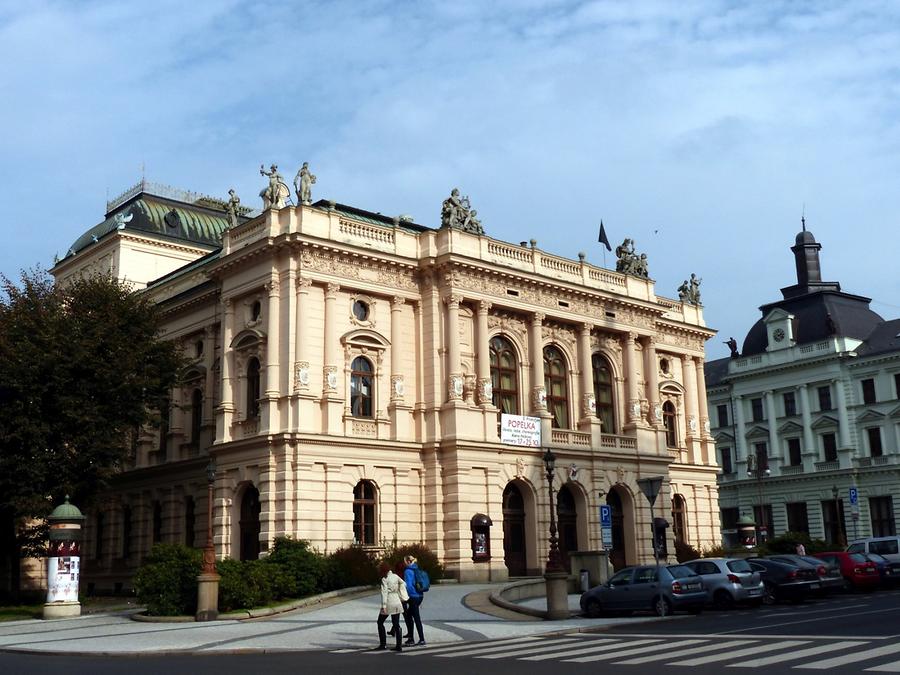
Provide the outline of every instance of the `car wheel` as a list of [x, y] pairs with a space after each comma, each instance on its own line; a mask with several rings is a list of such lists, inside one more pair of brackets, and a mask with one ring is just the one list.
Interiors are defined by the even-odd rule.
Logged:
[[776, 592], [776, 588], [774, 584], [770, 582], [764, 582], [764, 590], [762, 602], [766, 605], [774, 605], [777, 599]]
[[713, 597], [713, 604], [716, 609], [723, 610], [729, 610], [733, 608], [734, 604], [734, 598], [727, 590], [718, 590]]
[[663, 596], [657, 596], [653, 605], [653, 610], [657, 616], [662, 617], [668, 616], [672, 614], [672, 607], [670, 601]]
[[602, 608], [600, 602], [596, 599], [592, 598], [587, 601], [586, 606], [586, 615], [591, 618], [599, 618], [602, 614]]

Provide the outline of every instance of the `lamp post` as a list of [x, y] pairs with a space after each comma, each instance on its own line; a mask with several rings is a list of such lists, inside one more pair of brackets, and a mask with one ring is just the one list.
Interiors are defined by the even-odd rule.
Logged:
[[642, 492], [648, 500], [650, 506], [651, 542], [656, 566], [659, 566], [659, 548], [656, 538], [656, 525], [654, 513], [654, 507], [655, 501], [661, 489], [663, 479], [662, 475], [657, 477], [651, 477], [641, 478], [636, 481]]
[[206, 469], [208, 487], [207, 502], [207, 542], [203, 552], [203, 560], [201, 573], [198, 577], [198, 598], [197, 611], [195, 617], [195, 621], [212, 621], [218, 617], [218, 594], [220, 578], [216, 569], [216, 557], [213, 536], [213, 514], [214, 486], [216, 475], [216, 467], [214, 459], [211, 457]]
[[840, 491], [837, 485], [833, 485], [831, 490], [833, 498], [835, 514], [835, 517], [838, 523], [838, 532], [840, 539], [838, 543], [841, 547], [846, 545], [846, 535], [844, 526], [842, 510], [840, 507], [840, 503], [838, 499]]
[[771, 471], [768, 465], [761, 467], [758, 454], [748, 454], [747, 461], [747, 476], [756, 479], [759, 514], [758, 532], [757, 545], [765, 542], [768, 538], [768, 533], [767, 529], [768, 523], [764, 513], [762, 489], [762, 482], [763, 478], [769, 476]]
[[553, 485], [556, 457], [549, 446], [543, 456], [548, 485], [550, 513], [549, 542], [549, 548], [544, 577], [546, 584], [547, 606], [547, 618], [551, 620], [564, 619], [569, 618], [568, 599], [568, 574], [565, 570], [560, 559], [558, 544], [556, 520], [554, 510]]

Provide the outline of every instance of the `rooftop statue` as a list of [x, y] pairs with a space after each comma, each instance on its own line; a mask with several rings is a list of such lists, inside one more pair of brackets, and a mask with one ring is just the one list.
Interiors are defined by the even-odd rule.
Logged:
[[648, 268], [648, 262], [646, 254], [635, 254], [634, 243], [632, 239], [626, 238], [621, 245], [616, 247], [617, 262], [616, 267], [616, 271], [641, 277], [648, 278], [649, 273]]
[[298, 203], [307, 205], [311, 204], [311, 186], [316, 183], [316, 176], [309, 171], [308, 162], [304, 162], [295, 177], [293, 182], [298, 200]]
[[234, 229], [238, 224], [238, 215], [240, 211], [240, 199], [236, 194], [234, 189], [229, 189], [228, 193], [230, 197], [226, 203], [226, 212], [228, 216], [229, 227]]
[[263, 211], [272, 208], [279, 209], [284, 207], [286, 201], [290, 195], [290, 191], [283, 178], [279, 172], [276, 164], [272, 164], [269, 172], [265, 171], [264, 166], [260, 165], [260, 174], [269, 178], [269, 183], [260, 193], [263, 203]]
[[689, 280], [685, 280], [678, 288], [679, 299], [683, 302], [696, 305], [701, 305], [699, 285], [703, 281], [692, 273]]
[[484, 231], [480, 221], [477, 217], [477, 211], [472, 209], [468, 196], [461, 197], [458, 188], [454, 188], [448, 198], [443, 201], [441, 215], [441, 227], [457, 229], [479, 235], [483, 235]]
[[732, 336], [728, 340], [723, 343], [729, 347], [730, 351], [730, 358], [739, 358], [738, 346], [736, 341]]

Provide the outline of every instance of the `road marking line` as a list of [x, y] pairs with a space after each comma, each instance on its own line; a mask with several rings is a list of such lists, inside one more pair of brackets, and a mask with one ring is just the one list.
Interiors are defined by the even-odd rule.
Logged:
[[792, 610], [778, 613], [778, 617], [801, 615], [808, 615], [842, 611], [849, 609], [855, 609], [870, 606], [864, 602], [863, 604], [849, 605], [839, 605], [828, 609], [812, 610]]
[[653, 655], [616, 662], [612, 665], [636, 665], [673, 658], [680, 658], [684, 656], [717, 650], [726, 649], [730, 649], [740, 646], [757, 643], [757, 640], [735, 640], [709, 645], [704, 645], [687, 649], [674, 651], [669, 653]]
[[[732, 651], [726, 653], [702, 657], [683, 661], [670, 662], [665, 665], [690, 666], [701, 665], [740, 657], [758, 655], [760, 647], [758, 645], [740, 650]], [[776, 645], [769, 646], [768, 649], [783, 649], [808, 644], [806, 641], [793, 640], [789, 640]]]
[[[577, 658], [570, 658], [562, 659], [562, 661], [567, 662], [586, 663], [607, 660], [613, 660], [622, 657], [644, 654], [648, 652], [664, 650], [673, 648], [670, 642], [631, 649], [633, 642], [621, 646], [630, 648], [620, 651], [603, 654], [585, 656]], [[680, 644], [685, 646], [698, 643], [705, 642], [704, 640], [683, 640]]]
[[537, 656], [525, 657], [517, 660], [530, 661], [542, 661], [550, 659], [560, 659], [565, 657], [605, 651], [644, 644], [645, 645], [656, 644], [662, 642], [662, 640], [654, 639], [646, 639], [644, 640], [636, 640], [625, 643], [619, 640], [603, 641], [599, 641], [593, 646], [574, 649], [560, 653], [546, 654]]
[[[469, 649], [446, 653], [434, 654], [438, 657], [451, 658], [461, 656], [472, 656], [510, 650], [510, 645], [506, 644], [504, 645], [484, 644], [476, 648], [469, 644]], [[552, 639], [536, 639], [531, 641], [531, 645], [540, 642], [542, 646], [556, 644], [557, 641]]]
[[818, 661], [798, 665], [794, 668], [824, 670], [879, 657], [900, 652], [900, 644], [893, 644], [884, 646], [865, 650], [865, 651]]
[[[830, 621], [834, 620], [835, 616], [825, 616], [812, 619], [808, 621], [794, 622], [787, 622], [775, 624], [769, 624], [764, 627], [771, 628], [789, 625], [795, 625], [798, 623], [811, 623], [819, 621]], [[890, 609], [868, 611], [845, 614], [840, 617], [842, 620], [853, 616], [869, 616], [873, 614], [882, 613], [896, 613], [896, 608], [888, 608]], [[717, 635], [722, 635], [738, 633], [757, 629], [750, 627], [728, 631], [723, 631]]]
[[866, 669], [866, 671], [891, 672], [900, 672], [900, 661], [895, 661], [895, 662], [884, 664]]
[[567, 638], [558, 640], [537, 646], [530, 646], [523, 649], [522, 648], [485, 655], [477, 655], [473, 658], [486, 659], [496, 659], [514, 656], [559, 650], [570, 648], [572, 642], [584, 642], [575, 638]]
[[[409, 653], [422, 654], [434, 654], [455, 651], [461, 651], [473, 649], [475, 645], [468, 641], [466, 644], [456, 644], [449, 646], [444, 645], [431, 647], [427, 646], [417, 649]], [[512, 644], [526, 642], [532, 642], [541, 639], [533, 636], [523, 636], [525, 637], [512, 638], [495, 641], [482, 641], [477, 644], [484, 646]]]
[[728, 667], [758, 667], [793, 660], [800, 658], [811, 657], [828, 652], [837, 651], [842, 649], [863, 646], [868, 643], [861, 642], [845, 641], [829, 644], [824, 644], [797, 651], [793, 651], [783, 654], [759, 658], [735, 664], [732, 664]]

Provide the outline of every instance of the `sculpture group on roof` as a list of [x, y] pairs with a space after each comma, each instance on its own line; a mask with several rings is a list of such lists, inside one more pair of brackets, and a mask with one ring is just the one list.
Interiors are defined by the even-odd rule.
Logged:
[[479, 235], [483, 235], [484, 231], [480, 221], [477, 217], [477, 211], [471, 207], [468, 196], [460, 197], [459, 188], [454, 188], [448, 198], [443, 201], [441, 215], [441, 227], [457, 229]]
[[260, 196], [263, 201], [263, 210], [271, 208], [279, 209], [284, 207], [287, 199], [290, 197], [290, 191], [278, 169], [277, 164], [272, 164], [268, 173], [262, 164], [260, 167], [260, 174], [269, 178], [268, 185], [260, 191]]
[[616, 254], [617, 258], [616, 271], [644, 278], [648, 278], [648, 263], [646, 254], [636, 254], [634, 247], [634, 243], [632, 239], [626, 238], [621, 245], [616, 247]]
[[690, 304], [699, 305], [701, 304], [699, 287], [702, 280], [692, 273], [689, 280], [685, 280], [678, 288], [679, 300]]

